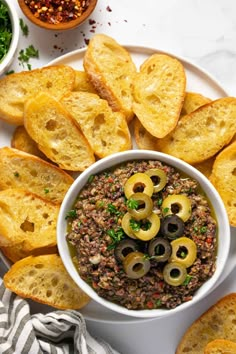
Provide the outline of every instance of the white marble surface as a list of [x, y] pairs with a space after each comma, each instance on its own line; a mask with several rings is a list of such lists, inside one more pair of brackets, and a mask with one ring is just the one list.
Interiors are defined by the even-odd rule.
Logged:
[[[18, 51], [32, 44], [39, 50], [40, 58], [29, 61], [33, 68], [40, 67], [61, 55], [76, 49], [86, 46], [86, 40], [92, 37], [94, 33], [105, 33], [113, 37], [122, 44], [132, 44], [157, 48], [184, 57], [199, 65], [206, 70], [218, 80], [229, 95], [236, 95], [236, 4], [235, 0], [167, 0], [163, 1], [157, 0], [98, 0], [97, 8], [90, 18], [93, 24], [88, 20], [80, 27], [68, 32], [49, 32], [30, 24], [25, 18], [18, 7], [17, 0], [9, 0], [14, 3], [19, 14], [29, 26], [29, 33], [28, 37], [21, 36]], [[199, 304], [197, 308], [190, 308], [187, 313], [181, 313], [176, 317], [172, 319], [155, 320], [135, 323], [127, 322], [112, 323], [88, 321], [88, 328], [91, 333], [101, 336], [108, 341], [119, 351], [123, 354], [173, 354], [181, 336], [192, 321], [223, 295], [236, 290], [235, 280], [236, 276], [236, 270], [233, 270], [229, 277], [212, 293]], [[17, 71], [22, 71], [17, 54], [11, 69]], [[5, 271], [4, 266], [0, 264], [1, 275]]]

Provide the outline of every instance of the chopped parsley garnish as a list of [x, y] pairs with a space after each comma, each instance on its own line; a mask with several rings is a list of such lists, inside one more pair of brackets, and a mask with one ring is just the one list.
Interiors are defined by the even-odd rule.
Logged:
[[163, 213], [165, 214], [168, 213], [169, 209], [168, 207], [167, 207], [163, 209]]
[[188, 274], [187, 275], [183, 283], [181, 284], [184, 285], [185, 285], [185, 286], [189, 284], [192, 278], [192, 276]]
[[112, 241], [112, 243], [106, 248], [109, 250], [114, 249], [119, 242], [125, 237], [123, 229], [120, 226], [116, 231], [113, 229], [109, 229], [107, 232], [107, 234], [111, 237]]
[[12, 38], [12, 27], [8, 11], [8, 7], [0, 0], [0, 63], [2, 60], [6, 55], [9, 49]]
[[121, 213], [116, 207], [116, 206], [110, 203], [109, 202], [108, 207], [107, 209], [109, 213], [114, 215], [119, 216], [121, 215]]
[[93, 180], [95, 176], [94, 175], [90, 175], [88, 179], [88, 183], [92, 183]]
[[16, 171], [15, 173], [14, 171], [14, 176], [17, 177], [19, 177], [19, 173]]
[[126, 202], [128, 208], [131, 209], [138, 209], [139, 203], [137, 200], [131, 198], [127, 200], [127, 204]]
[[201, 234], [206, 233], [207, 229], [207, 227], [206, 226], [202, 226], [200, 229], [200, 232], [203, 233]]
[[35, 49], [33, 45], [29, 45], [25, 50], [20, 50], [19, 54], [18, 59], [20, 63], [23, 67], [26, 65], [29, 71], [30, 69], [31, 71], [31, 64], [29, 64], [29, 60], [32, 58], [39, 58], [39, 54], [38, 50]]
[[133, 231], [139, 231], [141, 227], [140, 222], [136, 220], [131, 218], [130, 221], [130, 226]]
[[73, 210], [68, 211], [66, 215], [65, 219], [72, 218], [70, 219], [75, 219], [77, 216], [76, 210], [75, 209], [71, 209]]
[[49, 193], [49, 189], [47, 188], [44, 189], [45, 194], [48, 194]]
[[24, 22], [22, 18], [20, 18], [19, 24], [20, 22], [20, 27], [24, 36], [28, 36], [29, 31], [28, 27]]

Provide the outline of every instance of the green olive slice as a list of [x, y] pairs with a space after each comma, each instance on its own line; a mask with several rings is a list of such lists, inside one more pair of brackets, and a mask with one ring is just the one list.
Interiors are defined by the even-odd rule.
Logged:
[[[153, 207], [153, 202], [150, 196], [149, 196], [144, 193], [139, 193], [141, 192], [131, 195], [127, 202], [128, 210], [128, 211], [134, 219], [139, 220], [143, 219], [147, 217], [152, 213]], [[134, 208], [130, 207], [132, 201], [138, 202], [137, 203], [137, 208]]]
[[124, 192], [127, 199], [128, 199], [132, 196], [131, 195], [135, 193], [140, 192], [144, 193], [150, 196], [152, 196], [154, 187], [151, 178], [145, 173], [136, 173], [130, 177], [126, 182], [124, 186]]
[[128, 211], [123, 217], [121, 222], [121, 226], [123, 229], [126, 235], [133, 239], [136, 239], [136, 237], [133, 232], [132, 228], [130, 226], [130, 221], [132, 218], [131, 214]]
[[154, 169], [150, 169], [144, 172], [151, 178], [151, 179], [154, 185], [154, 193], [156, 193], [162, 190], [165, 186], [167, 182], [167, 178], [166, 173], [162, 170], [158, 168]]
[[168, 260], [171, 254], [171, 247], [170, 242], [162, 237], [158, 237], [156, 238], [151, 240], [148, 246], [148, 254], [158, 262], [164, 262]]
[[161, 226], [160, 229], [162, 236], [166, 236], [167, 238], [172, 240], [177, 238], [183, 235], [184, 231], [184, 224], [183, 220], [177, 215], [175, 214], [172, 214], [165, 216], [161, 222]]
[[160, 219], [156, 214], [152, 212], [152, 214], [145, 219], [145, 223], [144, 224], [145, 226], [148, 225], [148, 227], [142, 228], [142, 224], [138, 231], [133, 231], [136, 237], [141, 240], [144, 241], [148, 241], [155, 237], [157, 234], [160, 228]]
[[164, 215], [174, 214], [178, 216], [185, 222], [188, 220], [191, 215], [191, 203], [190, 199], [186, 196], [182, 194], [176, 195], [172, 194], [174, 195], [170, 195], [164, 199], [161, 207]]
[[177, 262], [172, 262], [166, 264], [163, 270], [163, 277], [165, 282], [170, 285], [174, 286], [178, 286], [182, 284], [186, 278], [187, 274], [187, 271], [185, 267]]
[[125, 240], [121, 240], [117, 245], [114, 251], [115, 258], [119, 261], [122, 262], [127, 255], [132, 252], [138, 251], [139, 250], [139, 246], [138, 245], [134, 240], [128, 239], [123, 239]]
[[125, 272], [129, 278], [133, 279], [137, 279], [142, 277], [146, 274], [147, 274], [150, 269], [150, 260], [146, 259], [144, 254], [140, 252], [131, 252], [125, 257], [123, 261], [123, 265]]
[[170, 259], [170, 261], [176, 261], [187, 268], [191, 266], [193, 264], [196, 259], [197, 255], [197, 247], [194, 241], [186, 237], [181, 237], [171, 242], [172, 249], [172, 253]]

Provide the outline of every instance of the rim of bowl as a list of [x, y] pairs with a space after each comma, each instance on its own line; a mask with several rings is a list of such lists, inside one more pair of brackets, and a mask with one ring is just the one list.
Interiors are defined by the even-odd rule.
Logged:
[[19, 18], [14, 5], [11, 0], [3, 0], [1, 1], [5, 3], [9, 10], [9, 14], [12, 26], [12, 37], [9, 49], [6, 55], [2, 60], [0, 63], [0, 75], [7, 71], [7, 70], [14, 58], [15, 53], [17, 49], [19, 41], [20, 29]]
[[[61, 205], [57, 226], [57, 240], [59, 253], [65, 267], [72, 278], [75, 282], [80, 287], [95, 301], [111, 310], [121, 314], [141, 318], [157, 318], [175, 314], [195, 304], [208, 294], [216, 285], [224, 269], [227, 259], [230, 247], [230, 228], [227, 213], [222, 200], [218, 192], [208, 179], [200, 172], [192, 166], [181, 160], [172, 156], [159, 152], [144, 150], [130, 150], [128, 151], [116, 153], [97, 161], [78, 176], [70, 187]], [[115, 166], [122, 162], [133, 160], [152, 159], [159, 160], [176, 168], [197, 180], [209, 200], [213, 204], [217, 203], [214, 207], [215, 215], [217, 219], [218, 231], [218, 252], [216, 260], [217, 266], [215, 272], [211, 278], [204, 283], [194, 295], [192, 300], [181, 304], [174, 309], [130, 310], [126, 308], [102, 298], [84, 281], [80, 277], [72, 261], [70, 254], [68, 245], [65, 238], [67, 226], [65, 218], [67, 211], [71, 209], [78, 193], [87, 181], [91, 173], [96, 174], [110, 167]]]
[[24, 0], [18, 0], [18, 3], [22, 11], [27, 18], [35, 25], [45, 29], [59, 31], [64, 30], [68, 30], [73, 29], [77, 27], [83, 23], [92, 13], [95, 9], [97, 4], [97, 0], [91, 0], [87, 9], [83, 12], [81, 16], [74, 20], [57, 24], [51, 24], [47, 22], [44, 22], [38, 19], [33, 15], [31, 11], [25, 3]]

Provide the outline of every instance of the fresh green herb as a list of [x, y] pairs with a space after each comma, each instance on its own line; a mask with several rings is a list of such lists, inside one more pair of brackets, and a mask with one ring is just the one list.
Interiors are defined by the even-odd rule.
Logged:
[[194, 227], [194, 231], [197, 232], [198, 232], [198, 227]]
[[130, 223], [129, 223], [132, 230], [135, 231], [139, 231], [141, 227], [141, 226], [140, 222], [136, 220], [131, 218], [130, 221]]
[[109, 250], [114, 249], [119, 242], [125, 237], [123, 229], [120, 226], [116, 231], [113, 229], [108, 230], [107, 233], [111, 238], [112, 239], [112, 243], [106, 248]]
[[7, 72], [4, 74], [9, 75], [14, 73], [14, 70], [11, 70]]
[[186, 252], [182, 251], [180, 255], [180, 256], [182, 259], [186, 258], [187, 255]]
[[20, 27], [24, 36], [28, 36], [29, 31], [28, 27], [24, 22], [22, 18], [20, 18], [19, 24], [20, 22]]
[[88, 179], [88, 183], [92, 183], [93, 180], [95, 176], [94, 175], [90, 175]]
[[163, 213], [165, 214], [168, 213], [169, 209], [168, 207], [167, 207], [163, 209]]
[[185, 286], [189, 284], [192, 278], [192, 276], [188, 274], [187, 275], [183, 283], [181, 284], [184, 285], [185, 285]]
[[14, 171], [14, 176], [17, 177], [19, 177], [19, 173], [16, 171], [15, 173]]
[[70, 219], [75, 219], [77, 216], [76, 210], [75, 209], [71, 209], [73, 210], [68, 211], [66, 215], [65, 219], [72, 218]]
[[156, 302], [156, 307], [160, 307], [162, 304], [162, 303], [161, 299], [157, 299]]
[[20, 50], [19, 54], [18, 59], [20, 63], [23, 67], [26, 65], [29, 71], [30, 69], [31, 71], [31, 64], [29, 64], [29, 60], [32, 58], [39, 58], [39, 54], [38, 50], [35, 49], [33, 45], [29, 45], [25, 50]]
[[49, 189], [47, 188], [44, 189], [45, 194], [48, 194], [49, 193]]
[[200, 232], [203, 234], [206, 233], [207, 229], [207, 228], [208, 227], [204, 226], [200, 228]]
[[110, 203], [109, 202], [108, 207], [107, 209], [110, 214], [115, 214], [113, 215], [120, 216], [121, 214], [122, 213], [118, 210], [117, 210], [116, 206]]
[[12, 27], [11, 22], [8, 11], [8, 7], [0, 0], [0, 63], [2, 60], [6, 55], [9, 49], [12, 38]]
[[158, 206], [162, 205], [163, 199], [161, 198], [160, 197], [157, 201], [157, 204]]
[[138, 209], [139, 203], [137, 200], [131, 198], [127, 200], [127, 204], [126, 202], [128, 208], [131, 209]]

